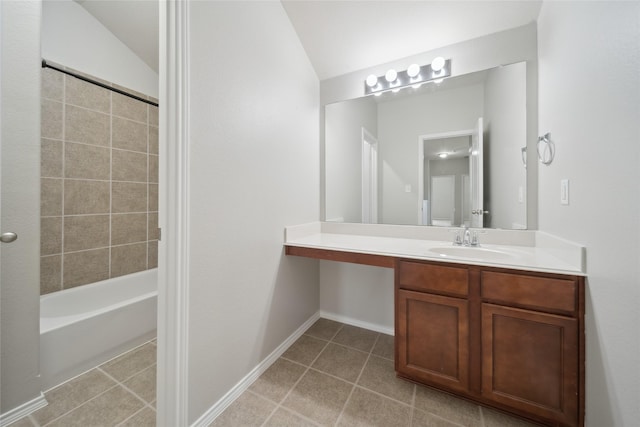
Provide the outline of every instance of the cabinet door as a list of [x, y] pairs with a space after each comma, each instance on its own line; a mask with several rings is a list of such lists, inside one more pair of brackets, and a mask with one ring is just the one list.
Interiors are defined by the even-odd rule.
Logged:
[[399, 375], [429, 384], [444, 386], [452, 390], [468, 391], [469, 346], [468, 327], [468, 305], [467, 300], [411, 291], [397, 290], [396, 330], [396, 346], [397, 350], [396, 369]]
[[482, 303], [482, 396], [517, 409], [568, 425], [576, 425], [578, 417], [578, 323], [576, 319], [566, 317]]

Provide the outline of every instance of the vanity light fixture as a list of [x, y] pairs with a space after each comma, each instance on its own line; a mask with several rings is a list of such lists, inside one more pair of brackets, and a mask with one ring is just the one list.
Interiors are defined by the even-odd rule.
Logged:
[[439, 57], [433, 60], [431, 64], [421, 66], [417, 64], [410, 65], [406, 71], [397, 71], [393, 69], [388, 70], [384, 76], [369, 75], [365, 81], [365, 95], [369, 95], [373, 94], [377, 95], [390, 90], [396, 92], [400, 89], [407, 87], [417, 88], [424, 83], [431, 81], [439, 84], [445, 78], [451, 76], [451, 59], [446, 59]]

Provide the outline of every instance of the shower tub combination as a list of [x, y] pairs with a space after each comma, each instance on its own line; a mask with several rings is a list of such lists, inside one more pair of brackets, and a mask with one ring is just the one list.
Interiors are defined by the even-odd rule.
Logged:
[[47, 390], [99, 365], [120, 354], [156, 337], [157, 313], [157, 268], [41, 296], [40, 305], [40, 371], [43, 390]]

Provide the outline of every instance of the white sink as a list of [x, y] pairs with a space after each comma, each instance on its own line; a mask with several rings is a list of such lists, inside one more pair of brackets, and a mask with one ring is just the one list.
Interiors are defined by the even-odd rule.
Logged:
[[450, 247], [438, 247], [429, 249], [429, 251], [443, 258], [455, 258], [480, 260], [491, 261], [511, 261], [519, 257], [516, 254], [496, 249], [490, 249], [481, 247], [448, 246]]

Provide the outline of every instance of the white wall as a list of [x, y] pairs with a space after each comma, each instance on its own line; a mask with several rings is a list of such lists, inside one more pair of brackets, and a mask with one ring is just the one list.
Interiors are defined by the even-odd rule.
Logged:
[[[586, 424], [591, 427], [610, 426], [636, 426], [640, 417], [640, 309], [640, 129], [640, 2], [544, 2], [538, 23], [540, 105], [539, 110], [540, 135], [549, 131], [558, 151], [551, 166], [540, 166], [540, 229], [587, 245], [586, 376]], [[570, 179], [570, 205], [560, 205], [560, 180], [564, 178]]]
[[[417, 224], [419, 200], [418, 191], [418, 181], [419, 152], [418, 137], [425, 135], [473, 129], [483, 110], [483, 86], [478, 84], [440, 91], [419, 96], [402, 98], [393, 101], [381, 102], [378, 108], [378, 123], [379, 157], [381, 166], [381, 182], [380, 189], [382, 204], [380, 222], [388, 224], [404, 224], [413, 225]], [[405, 192], [405, 185], [411, 185], [411, 192]]]
[[158, 74], [155, 72], [95, 18], [76, 2], [71, 0], [44, 0], [42, 8], [42, 58], [143, 93], [158, 98]]
[[[484, 119], [485, 137], [484, 142], [485, 164], [485, 176], [484, 209], [490, 212], [490, 227], [507, 229], [518, 228], [526, 228], [527, 223], [526, 198], [526, 171], [522, 161], [521, 150], [526, 140], [526, 66], [524, 62], [489, 70], [485, 84], [484, 101]], [[533, 154], [530, 160], [535, 163], [536, 159]], [[513, 142], [523, 141], [522, 145]], [[522, 201], [518, 200], [521, 191]]]
[[[361, 97], [363, 90], [363, 79], [370, 74], [383, 75], [388, 68], [404, 69], [411, 63], [429, 63], [437, 56], [454, 58], [453, 75], [460, 75], [522, 61], [527, 61], [527, 144], [530, 151], [534, 149], [538, 129], [537, 114], [537, 56], [536, 27], [533, 23], [529, 25], [427, 52], [411, 57], [322, 81], [320, 95], [321, 105]], [[375, 324], [389, 331], [393, 331], [393, 318], [386, 313], [379, 313], [379, 307], [388, 307], [392, 314], [393, 306], [393, 274], [375, 274], [376, 271], [392, 271], [372, 267], [342, 264], [328, 261], [320, 261], [320, 273], [321, 313], [331, 312], [333, 316], [357, 322], [363, 321]], [[527, 169], [528, 198], [527, 203], [529, 226], [535, 228], [537, 224], [536, 214], [537, 210], [537, 167], [535, 163]], [[356, 296], [370, 287], [383, 290], [371, 294], [365, 307]], [[324, 179], [321, 179], [321, 196], [324, 201]], [[350, 302], [339, 302], [339, 297]], [[364, 269], [372, 269], [367, 274]]]
[[189, 423], [197, 419], [319, 309], [318, 261], [285, 256], [283, 252], [284, 226], [319, 220], [319, 82], [280, 2], [191, 2], [190, 7], [190, 164], [189, 173], [190, 223], [189, 356]]
[[1, 186], [2, 232], [16, 232], [19, 238], [11, 244], [1, 243], [0, 293], [0, 414], [4, 414], [40, 396], [39, 365], [39, 274], [40, 228], [39, 211], [40, 105], [40, 82], [39, 55], [41, 10], [38, 2], [16, 1], [1, 1], [0, 5], [1, 77], [1, 140], [2, 178]]
[[330, 104], [325, 107], [326, 124], [325, 129], [325, 164], [328, 169], [325, 174], [327, 178], [325, 183], [327, 194], [325, 209], [327, 220], [342, 218], [344, 222], [362, 222], [362, 127], [377, 137], [377, 106], [372, 97], [366, 97], [345, 102]]

